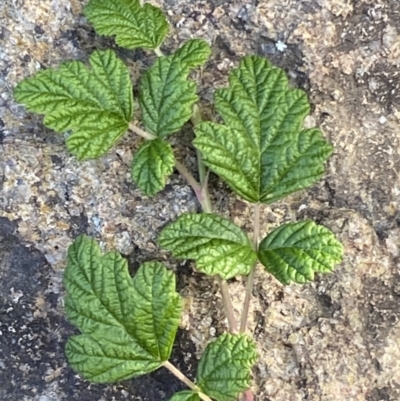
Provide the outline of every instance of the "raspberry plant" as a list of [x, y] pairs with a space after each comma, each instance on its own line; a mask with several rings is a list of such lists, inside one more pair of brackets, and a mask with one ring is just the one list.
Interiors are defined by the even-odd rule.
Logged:
[[[255, 270], [258, 261], [283, 284], [304, 283], [314, 279], [315, 273], [330, 272], [341, 260], [343, 249], [330, 230], [311, 221], [303, 221], [284, 224], [259, 241], [260, 204], [270, 204], [315, 183], [324, 174], [324, 164], [333, 150], [318, 129], [302, 129], [303, 122], [310, 110], [306, 94], [301, 90], [290, 88], [284, 71], [271, 65], [265, 58], [254, 56], [244, 57], [237, 68], [229, 74], [229, 87], [215, 90], [215, 108], [224, 123], [202, 121], [196, 84], [187, 78], [191, 70], [204, 65], [212, 52], [204, 40], [190, 39], [171, 55], [163, 56], [160, 47], [170, 27], [161, 9], [137, 0], [90, 0], [83, 12], [100, 35], [114, 35], [117, 45], [129, 49], [141, 48], [155, 51], [158, 58], [141, 78], [139, 95], [135, 102], [128, 69], [112, 50], [95, 51], [90, 57], [88, 66], [78, 61], [66, 62], [57, 69], [47, 69], [23, 81], [15, 88], [15, 98], [29, 110], [44, 115], [44, 125], [56, 131], [69, 133], [66, 143], [68, 150], [80, 160], [99, 158], [111, 149], [119, 138], [129, 129], [144, 139], [133, 159], [131, 169], [132, 181], [148, 196], [153, 196], [164, 188], [169, 175], [176, 169], [191, 185], [203, 209], [203, 213], [182, 215], [161, 231], [157, 242], [177, 258], [195, 260], [198, 271], [216, 278], [220, 284], [229, 330], [206, 347], [198, 366], [195, 384], [186, 378], [169, 360], [182, 309], [182, 300], [175, 288], [175, 276], [160, 262], [145, 262], [131, 279], [126, 262], [116, 251], [103, 255], [96, 241], [80, 235], [69, 248], [64, 280], [67, 293], [65, 306], [68, 319], [82, 332], [68, 339], [66, 353], [70, 365], [86, 379], [98, 383], [113, 382], [148, 373], [164, 366], [188, 386], [189, 390], [176, 393], [169, 401], [233, 401], [245, 390], [247, 399], [251, 400], [251, 369], [257, 358], [255, 344], [245, 333]], [[231, 221], [213, 213], [208, 190], [208, 177], [210, 170], [224, 180], [238, 196], [254, 205], [254, 230], [252, 239]], [[191, 119], [196, 137], [193, 144], [197, 151], [199, 182], [176, 158], [167, 137], [180, 130]], [[247, 276], [245, 300], [240, 325], [235, 321], [227, 280], [238, 275]], [[141, 127], [132, 123], [138, 105], [141, 113]]]

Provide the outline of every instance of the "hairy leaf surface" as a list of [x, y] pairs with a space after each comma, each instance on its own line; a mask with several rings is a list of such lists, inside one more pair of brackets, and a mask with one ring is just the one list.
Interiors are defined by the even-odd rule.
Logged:
[[167, 142], [158, 138], [153, 140], [149, 140], [143, 143], [138, 150], [133, 158], [131, 172], [133, 180], [144, 193], [148, 196], [153, 196], [164, 188], [168, 176], [172, 173], [174, 165], [174, 155], [171, 145]]
[[99, 247], [95, 241], [85, 236], [79, 236], [68, 249], [68, 264], [64, 276], [64, 282], [67, 290], [66, 309], [68, 318], [82, 333], [69, 339], [66, 346], [66, 353], [71, 366], [85, 378], [94, 382], [114, 382], [153, 371], [169, 358], [181, 313], [181, 300], [175, 289], [175, 277], [161, 263], [155, 262], [146, 263], [141, 266], [133, 279], [129, 275], [126, 261], [116, 251], [102, 255]]
[[182, 391], [177, 393], [173, 395], [173, 397], [168, 400], [170, 401], [201, 401], [201, 400], [198, 394], [190, 390], [185, 390], [187, 391]]
[[273, 231], [265, 238], [260, 243], [258, 255], [261, 262], [271, 274], [284, 284], [288, 284], [292, 281], [299, 283], [303, 283], [313, 280], [315, 272], [319, 272], [324, 273], [332, 271], [335, 265], [341, 261], [343, 252], [343, 247], [330, 230], [311, 221], [304, 221], [300, 222], [284, 224]]
[[159, 47], [163, 41], [169, 30], [169, 26], [164, 14], [161, 10], [148, 3], [141, 6], [139, 0], [90, 0], [84, 10], [84, 14], [93, 25], [98, 34], [110, 36], [115, 36], [116, 43], [120, 46], [128, 49], [141, 48], [153, 49]]
[[253, 249], [250, 241], [246, 234], [237, 226], [229, 220], [213, 214], [200, 213], [202, 214], [183, 214], [174, 222], [168, 225], [161, 233], [159, 237], [159, 242], [160, 246], [172, 252], [175, 257], [183, 259], [194, 259], [198, 270], [209, 275], [219, 275], [224, 279], [228, 279], [238, 275], [247, 275], [257, 259], [257, 255]]
[[190, 70], [191, 69], [202, 66], [208, 59], [211, 53], [210, 46], [204, 40], [198, 39], [192, 39], [185, 42], [183, 46], [176, 51], [173, 57], [179, 60], [182, 66], [182, 68]]
[[304, 119], [310, 111], [306, 94], [301, 90], [289, 88], [287, 78], [283, 70], [273, 67], [266, 59], [256, 56], [250, 56], [242, 59], [239, 67], [231, 72], [229, 79], [229, 88], [217, 90], [215, 96], [216, 109], [223, 119], [226, 125], [205, 122], [195, 127], [196, 137], [194, 144], [202, 153], [206, 165], [228, 183], [233, 190], [246, 200], [253, 202], [271, 203], [298, 190], [308, 187], [321, 177], [324, 171], [324, 163], [332, 151], [332, 147], [323, 139], [320, 131], [316, 129], [301, 129]]
[[71, 129], [73, 133], [67, 138], [67, 148], [80, 159], [88, 159], [98, 157], [105, 153], [113, 146], [117, 139], [125, 133], [133, 114], [133, 102], [132, 87], [128, 70], [121, 60], [117, 58], [113, 51], [95, 51], [90, 57], [91, 70], [79, 61], [66, 62], [57, 69], [50, 69], [40, 72], [33, 77], [26, 79], [19, 83], [14, 92], [15, 97], [18, 102], [25, 104], [28, 110], [45, 115], [44, 122], [46, 126], [59, 132], [64, 132]]
[[208, 345], [200, 360], [196, 376], [197, 384], [201, 389], [202, 392], [219, 401], [232, 401], [236, 399], [240, 393], [249, 388], [251, 383], [251, 368], [257, 359], [257, 355], [254, 342], [245, 335], [239, 335], [223, 334], [214, 342]]
[[147, 130], [159, 137], [164, 137], [175, 132], [180, 130], [185, 123], [191, 118], [193, 106], [198, 99], [196, 92], [196, 83], [187, 80], [190, 69], [202, 64], [207, 58], [210, 51], [208, 46], [204, 41], [198, 40], [189, 41], [173, 55], [165, 57], [159, 57], [153, 65], [142, 76], [139, 97], [139, 102], [142, 112], [142, 118]]

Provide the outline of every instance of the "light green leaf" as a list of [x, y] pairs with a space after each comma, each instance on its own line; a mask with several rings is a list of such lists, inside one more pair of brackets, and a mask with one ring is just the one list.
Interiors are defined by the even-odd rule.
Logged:
[[166, 178], [172, 173], [175, 161], [173, 151], [171, 145], [166, 141], [157, 138], [157, 139], [145, 141], [140, 147], [133, 158], [131, 172], [133, 180], [144, 193], [148, 196], [153, 196], [165, 187]]
[[84, 14], [93, 25], [98, 34], [110, 36], [115, 36], [116, 43], [120, 46], [128, 49], [141, 48], [153, 49], [159, 47], [163, 41], [169, 30], [169, 25], [162, 11], [149, 3], [147, 3], [142, 7], [139, 0], [90, 0], [84, 10]]
[[28, 110], [38, 113], [45, 114], [44, 125], [59, 132], [74, 131], [67, 139], [67, 148], [80, 159], [96, 158], [107, 152], [126, 131], [133, 114], [133, 102], [132, 87], [128, 70], [121, 60], [117, 58], [113, 51], [95, 51], [90, 58], [91, 69], [87, 68], [82, 62], [75, 61], [63, 63], [58, 69], [49, 69], [38, 73], [35, 77], [26, 79], [19, 83], [14, 92], [15, 97], [18, 102], [25, 104]]
[[257, 355], [254, 342], [245, 335], [239, 335], [223, 334], [214, 342], [208, 345], [200, 360], [196, 376], [198, 385], [203, 393], [219, 401], [228, 401], [235, 400], [239, 394], [249, 388], [251, 383], [251, 368], [257, 359]]
[[193, 40], [188, 42], [173, 55], [166, 57], [159, 57], [153, 65], [144, 74], [141, 80], [139, 98], [139, 102], [142, 112], [142, 118], [147, 130], [159, 137], [164, 137], [180, 130], [185, 123], [191, 118], [193, 106], [198, 99], [196, 92], [196, 83], [187, 80], [191, 68], [205, 61], [207, 52], [205, 41]]
[[182, 391], [175, 394], [174, 395], [169, 401], [201, 401], [201, 400], [198, 394], [192, 391], [188, 390], [184, 391]]
[[335, 265], [341, 261], [343, 252], [343, 247], [330, 230], [311, 221], [304, 221], [300, 222], [284, 224], [273, 231], [265, 238], [260, 243], [258, 255], [261, 262], [271, 274], [284, 284], [288, 284], [292, 281], [299, 283], [303, 283], [313, 280], [315, 272], [319, 272], [324, 273], [332, 271]]
[[229, 79], [229, 88], [217, 90], [215, 96], [216, 109], [223, 118], [225, 125], [206, 122], [196, 126], [196, 137], [194, 144], [202, 153], [205, 164], [229, 184], [231, 188], [243, 198], [252, 202], [271, 203], [312, 184], [322, 176], [324, 171], [324, 163], [332, 151], [332, 147], [323, 139], [320, 131], [316, 129], [301, 129], [304, 119], [310, 111], [306, 94], [301, 90], [289, 88], [287, 78], [283, 70], [273, 67], [266, 59], [256, 56], [242, 58], [239, 68], [231, 72]]
[[229, 220], [213, 214], [201, 213], [203, 214], [183, 214], [174, 222], [165, 227], [159, 237], [159, 243], [161, 247], [171, 251], [174, 256], [181, 259], [194, 259], [198, 270], [209, 275], [219, 275], [224, 279], [228, 279], [238, 275], [247, 275], [257, 259], [257, 255], [253, 249], [250, 241], [246, 234], [237, 226]]
[[207, 61], [210, 56], [211, 52], [210, 46], [204, 40], [198, 39], [193, 39], [187, 41], [182, 47], [175, 52], [174, 57], [175, 58], [179, 59], [184, 69], [190, 69], [198, 67], [202, 65]]
[[158, 368], [169, 358], [181, 313], [181, 300], [175, 289], [175, 277], [162, 264], [156, 262], [143, 264], [133, 279], [129, 275], [127, 263], [118, 253], [112, 252], [102, 255], [99, 247], [95, 241], [85, 236], [79, 236], [68, 249], [68, 264], [64, 276], [64, 283], [67, 291], [66, 302], [66, 310], [68, 318], [82, 333], [69, 339], [66, 346], [66, 353], [71, 366], [86, 379], [101, 383], [118, 381], [150, 372]]

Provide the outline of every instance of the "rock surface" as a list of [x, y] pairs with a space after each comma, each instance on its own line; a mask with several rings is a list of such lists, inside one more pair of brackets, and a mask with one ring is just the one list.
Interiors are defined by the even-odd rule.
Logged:
[[[200, 95], [206, 114], [211, 115], [213, 90], [226, 84], [228, 71], [246, 54], [261, 54], [287, 71], [294, 85], [308, 91], [313, 111], [306, 124], [321, 127], [335, 148], [324, 179], [315, 186], [262, 210], [263, 232], [285, 221], [310, 218], [332, 229], [345, 246], [345, 259], [333, 274], [320, 276], [312, 285], [283, 287], [260, 268], [257, 273], [250, 322], [261, 357], [254, 371], [256, 400], [263, 401], [398, 401], [400, 397], [400, 88], [400, 3], [396, 0], [262, 0], [220, 1], [153, 0], [168, 14], [172, 32], [162, 49], [167, 53], [188, 37], [201, 37], [213, 45], [213, 55], [205, 70], [195, 78], [201, 83]], [[105, 249], [115, 248], [130, 258], [132, 269], [146, 259], [166, 260], [168, 255], [158, 250], [155, 240], [160, 228], [182, 212], [199, 210], [189, 186], [174, 174], [163, 193], [149, 200], [131, 183], [128, 166], [139, 141], [129, 133], [101, 160], [79, 163], [65, 151], [63, 136], [44, 129], [41, 118], [29, 113], [13, 101], [12, 90], [18, 81], [42, 68], [55, 67], [64, 59], [86, 59], [93, 49], [112, 47], [131, 69], [134, 83], [154, 59], [153, 54], [116, 48], [112, 39], [97, 37], [82, 15], [83, 0], [3, 0], [0, 7], [0, 133], [0, 399], [16, 401], [103, 400], [166, 400], [182, 385], [163, 369], [144, 377], [114, 385], [92, 385], [80, 379], [67, 365], [63, 352], [66, 338], [76, 331], [64, 320], [62, 276], [67, 248], [75, 236], [84, 232], [97, 238]], [[170, 267], [176, 269], [180, 291], [187, 305], [172, 360], [191, 378], [199, 356], [206, 343], [226, 329], [218, 288], [212, 280], [194, 272], [191, 265], [170, 262]], [[212, 178], [212, 193], [215, 209], [251, 231], [252, 207], [234, 197], [216, 178]], [[195, 171], [195, 156], [189, 141], [189, 128], [176, 139], [182, 160]], [[234, 279], [229, 285], [239, 313], [243, 296], [243, 282]]]

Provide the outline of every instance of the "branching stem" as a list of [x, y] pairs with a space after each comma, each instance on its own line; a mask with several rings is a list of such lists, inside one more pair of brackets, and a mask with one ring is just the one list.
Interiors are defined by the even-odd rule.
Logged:
[[[245, 333], [247, 326], [249, 310], [254, 281], [254, 277], [256, 269], [257, 261], [252, 267], [250, 272], [247, 278], [246, 284], [246, 288], [245, 299], [241, 319], [240, 329], [240, 333]], [[258, 248], [260, 230], [260, 203], [254, 204], [254, 211], [253, 234], [253, 247], [256, 252]]]
[[[205, 213], [212, 213], [212, 205], [208, 191], [207, 182], [208, 173], [202, 176], [203, 183], [199, 183], [187, 169], [184, 165], [177, 161], [175, 161], [175, 167], [184, 179], [185, 178], [188, 183], [192, 188], [202, 208]], [[218, 276], [217, 278], [221, 291], [223, 304], [228, 321], [229, 332], [233, 333], [237, 333], [237, 324], [231, 299], [228, 288], [227, 282]], [[146, 140], [151, 140], [156, 139], [156, 136], [143, 130], [130, 122], [129, 129]], [[201, 158], [198, 159], [199, 171], [206, 170]], [[199, 110], [197, 113], [197, 118], [199, 115]]]
[[[186, 180], [192, 188], [195, 193], [197, 198], [204, 209], [210, 208], [210, 204], [209, 197], [205, 196], [203, 189], [201, 185], [193, 176], [187, 169], [184, 165], [177, 161], [175, 161], [175, 167], [177, 170]], [[131, 131], [140, 136], [146, 140], [153, 140], [157, 138], [156, 136], [148, 132], [143, 130], [137, 126], [130, 122], [129, 128]]]
[[163, 363], [164, 368], [165, 367], [169, 370], [180, 380], [187, 386], [192, 390], [197, 393], [201, 400], [206, 401], [213, 401], [208, 396], [201, 392], [199, 387], [197, 386], [189, 379], [178, 369], [168, 361], [167, 361]]
[[[203, 161], [202, 153], [196, 149], [197, 160], [199, 176], [201, 187], [201, 191], [202, 201], [198, 198], [205, 213], [212, 213], [212, 206], [208, 190], [208, 180], [209, 172], [206, 171], [206, 167]], [[221, 292], [224, 309], [228, 322], [229, 332], [233, 333], [237, 333], [237, 324], [227, 282], [218, 275], [217, 279]], [[193, 107], [193, 113], [191, 119], [191, 121], [195, 127], [203, 121], [200, 108], [196, 103]]]

